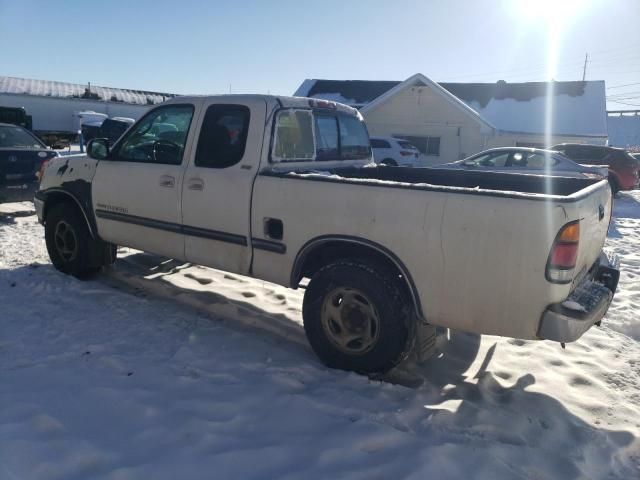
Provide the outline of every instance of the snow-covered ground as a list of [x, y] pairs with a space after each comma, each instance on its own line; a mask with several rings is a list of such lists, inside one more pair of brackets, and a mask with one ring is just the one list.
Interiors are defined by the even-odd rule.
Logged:
[[116, 267], [86, 283], [55, 272], [49, 261], [31, 203], [0, 204], [0, 479], [300, 479], [368, 479], [478, 478], [501, 479], [640, 478], [640, 193], [619, 195], [608, 243], [621, 257], [622, 273], [619, 290], [602, 328], [595, 328], [565, 350], [555, 343], [524, 341], [451, 332], [439, 338], [441, 353], [416, 373], [426, 380], [414, 389], [323, 367], [316, 359], [304, 339], [300, 315], [302, 292], [123, 249]]

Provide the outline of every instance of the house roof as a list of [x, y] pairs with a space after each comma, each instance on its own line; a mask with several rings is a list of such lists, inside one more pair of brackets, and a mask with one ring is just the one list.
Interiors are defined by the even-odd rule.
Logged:
[[0, 93], [15, 94], [65, 98], [83, 98], [104, 101], [110, 101], [134, 104], [146, 105], [160, 103], [175, 96], [174, 94], [96, 86], [92, 85], [88, 91], [88, 85], [77, 84], [62, 82], [19, 78], [15, 77], [0, 76]]
[[[543, 82], [509, 83], [501, 81], [495, 83], [451, 83], [443, 82], [438, 85], [459, 99], [472, 109], [486, 121], [500, 131], [533, 134], [544, 134], [546, 124], [547, 88], [551, 85], [553, 89], [553, 131], [557, 136], [561, 134], [592, 137], [607, 137], [607, 125], [604, 81], [566, 82]], [[295, 94], [344, 102], [353, 106], [360, 107], [370, 104], [403, 83], [398, 81], [375, 81], [349, 80], [345, 81], [306, 79]]]

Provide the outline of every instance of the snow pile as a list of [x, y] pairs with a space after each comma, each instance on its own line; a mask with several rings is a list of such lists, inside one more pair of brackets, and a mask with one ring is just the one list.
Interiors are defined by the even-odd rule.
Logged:
[[617, 297], [601, 329], [595, 328], [565, 350], [550, 342], [534, 342], [449, 332], [439, 338], [441, 353], [419, 372], [427, 381], [417, 389], [373, 381], [355, 374], [327, 369], [318, 362], [304, 340], [300, 312], [302, 293], [267, 283], [123, 249], [116, 268], [86, 283], [58, 273], [49, 265], [39, 226], [28, 203], [0, 206], [0, 479], [152, 479], [267, 478], [290, 479], [489, 478], [494, 479], [637, 478], [640, 471], [640, 349], [637, 329], [640, 298], [640, 193], [620, 195], [608, 244], [621, 256], [623, 272]]

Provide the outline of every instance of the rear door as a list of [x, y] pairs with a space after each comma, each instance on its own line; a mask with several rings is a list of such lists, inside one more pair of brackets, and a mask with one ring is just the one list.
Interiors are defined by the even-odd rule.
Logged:
[[237, 101], [205, 100], [199, 123], [197, 145], [191, 153], [182, 191], [182, 215], [186, 257], [189, 261], [228, 271], [247, 274], [251, 263], [250, 217], [252, 189], [261, 155], [267, 104], [263, 98], [239, 97]]
[[193, 121], [197, 105], [192, 103], [163, 105], [149, 112], [136, 124], [127, 133], [114, 147], [108, 160], [99, 161], [92, 184], [92, 200], [100, 236], [110, 242], [180, 259], [184, 259], [184, 238], [181, 232], [181, 190], [189, 147], [193, 142]]

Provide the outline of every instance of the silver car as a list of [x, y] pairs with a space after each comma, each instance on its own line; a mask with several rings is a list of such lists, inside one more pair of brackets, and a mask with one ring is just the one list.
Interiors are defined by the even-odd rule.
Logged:
[[548, 150], [519, 147], [505, 147], [487, 150], [462, 160], [432, 167], [433, 168], [458, 169], [502, 172], [503, 173], [520, 173], [582, 178], [606, 178], [608, 174], [608, 166], [592, 166], [577, 164], [559, 152]]

